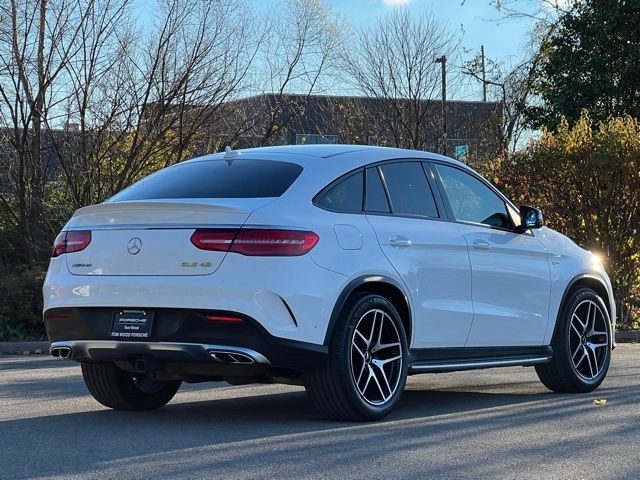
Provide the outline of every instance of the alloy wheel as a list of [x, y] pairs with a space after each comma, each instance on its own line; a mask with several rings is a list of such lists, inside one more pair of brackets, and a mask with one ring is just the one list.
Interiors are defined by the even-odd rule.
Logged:
[[351, 369], [352, 379], [361, 397], [368, 403], [378, 406], [383, 405], [393, 397], [397, 390], [402, 376], [403, 360], [402, 345], [397, 327], [387, 313], [379, 309], [372, 309], [363, 314], [358, 321], [354, 330], [351, 343]]
[[590, 381], [594, 380], [602, 371], [609, 355], [609, 330], [607, 324], [608, 320], [602, 311], [600, 306], [591, 300], [584, 300], [578, 304], [574, 310], [570, 321], [569, 344], [569, 350], [573, 366], [578, 375], [584, 379]]

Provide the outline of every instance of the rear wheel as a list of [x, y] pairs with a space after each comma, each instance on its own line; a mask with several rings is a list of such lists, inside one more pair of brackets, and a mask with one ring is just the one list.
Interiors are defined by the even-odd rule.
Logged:
[[329, 347], [329, 358], [325, 364], [308, 375], [306, 388], [310, 398], [320, 411], [330, 418], [342, 420], [377, 420], [387, 415], [397, 403], [404, 389], [407, 373], [407, 342], [403, 326], [397, 311], [389, 301], [379, 295], [367, 294], [353, 299], [343, 311], [336, 325]]
[[181, 381], [159, 381], [143, 376], [136, 376], [121, 369], [112, 363], [102, 362], [100, 363], [82, 363], [82, 372], [85, 383], [89, 391], [98, 402], [107, 407], [119, 410], [148, 410], [157, 409], [168, 403], [174, 396], [181, 385]]
[[553, 357], [551, 362], [536, 366], [536, 371], [542, 383], [550, 389], [557, 392], [588, 392], [597, 388], [605, 378], [611, 360], [611, 325], [607, 309], [602, 299], [590, 288], [581, 288], [573, 292], [569, 297], [560, 315], [552, 343]]

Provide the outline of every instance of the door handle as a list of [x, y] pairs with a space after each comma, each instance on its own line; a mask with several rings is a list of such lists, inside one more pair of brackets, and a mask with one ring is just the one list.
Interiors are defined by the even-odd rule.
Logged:
[[485, 251], [491, 249], [491, 244], [488, 242], [484, 240], [479, 240], [477, 239], [473, 241], [473, 248], [477, 250], [481, 250]]
[[390, 240], [390, 245], [393, 247], [408, 247], [412, 245], [411, 241], [407, 238], [403, 236], [393, 236]]

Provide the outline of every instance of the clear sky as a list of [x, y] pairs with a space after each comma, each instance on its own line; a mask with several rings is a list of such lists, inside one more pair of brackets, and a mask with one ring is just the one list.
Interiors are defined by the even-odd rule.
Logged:
[[[528, 33], [533, 25], [533, 21], [522, 19], [501, 20], [501, 15], [491, 4], [489, 0], [325, 0], [339, 14], [343, 15], [354, 28], [372, 23], [394, 8], [405, 8], [412, 12], [429, 11], [448, 25], [450, 29], [460, 33], [464, 51], [462, 60], [473, 58], [482, 44], [485, 48], [485, 55], [489, 58], [510, 65], [517, 63], [528, 41]], [[481, 95], [480, 83], [469, 81], [458, 91], [453, 94], [459, 99], [479, 100]], [[257, 8], [267, 8], [276, 0], [251, 0]]]
[[[480, 46], [484, 44], [486, 57], [495, 61], [501, 62], [508, 66], [517, 64], [522, 57], [529, 38], [528, 34], [533, 27], [533, 20], [521, 19], [501, 19], [501, 15], [492, 4], [492, 0], [322, 0], [333, 8], [336, 13], [346, 18], [353, 29], [371, 24], [395, 8], [404, 8], [417, 14], [425, 10], [432, 13], [452, 30], [461, 36], [462, 56], [457, 63], [473, 58], [480, 51]], [[466, 100], [481, 100], [481, 84], [469, 78], [457, 91], [451, 91], [451, 97]], [[153, 0], [134, 0], [138, 7], [139, 21], [144, 22], [151, 17], [154, 4]], [[279, 4], [282, 0], [249, 0], [257, 10], [269, 10]], [[524, 6], [537, 0], [522, 0]], [[567, 0], [553, 0], [561, 3]], [[335, 91], [336, 94], [349, 92]]]

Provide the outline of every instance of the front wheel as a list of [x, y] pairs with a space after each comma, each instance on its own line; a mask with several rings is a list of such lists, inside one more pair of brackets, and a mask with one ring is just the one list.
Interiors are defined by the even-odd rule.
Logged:
[[84, 380], [89, 391], [98, 402], [107, 407], [118, 410], [148, 410], [157, 409], [168, 403], [175, 395], [181, 385], [181, 381], [161, 381], [148, 378], [144, 376], [135, 376], [121, 369], [112, 363], [106, 362], [98, 363], [82, 363], [81, 367]]
[[329, 418], [344, 420], [377, 420], [386, 416], [397, 403], [404, 389], [407, 375], [407, 356], [408, 348], [404, 328], [398, 312], [390, 302], [382, 296], [371, 294], [366, 294], [355, 298], [346, 306], [337, 322], [329, 346], [329, 357], [325, 364], [308, 375], [306, 389], [312, 402]]
[[595, 390], [602, 382], [607, 374], [611, 357], [611, 324], [608, 311], [601, 297], [589, 288], [582, 288], [573, 292], [567, 300], [559, 318], [551, 345], [553, 349], [553, 357], [550, 363], [536, 366], [536, 371], [542, 383], [551, 390], [558, 392], [589, 392]]

